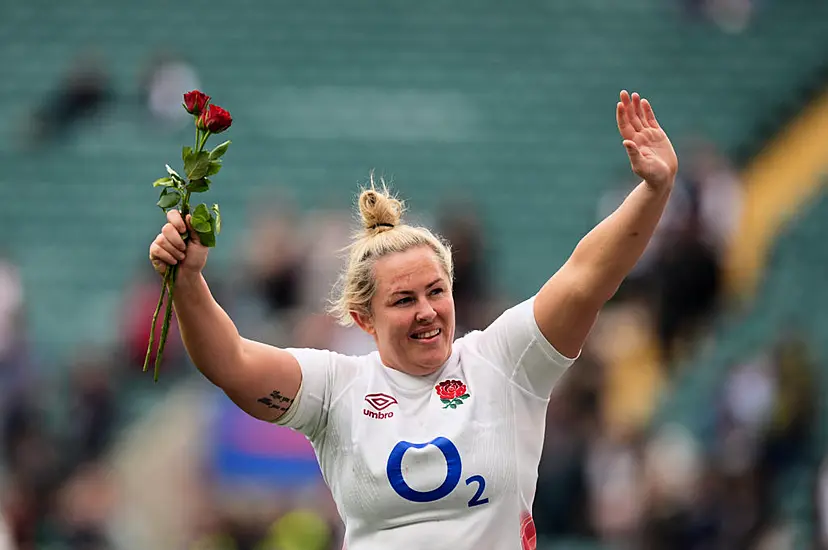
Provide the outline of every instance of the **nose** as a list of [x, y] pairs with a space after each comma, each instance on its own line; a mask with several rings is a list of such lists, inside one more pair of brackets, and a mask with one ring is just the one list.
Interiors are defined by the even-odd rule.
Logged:
[[421, 301], [418, 309], [416, 313], [415, 320], [419, 323], [425, 324], [429, 323], [435, 319], [436, 313], [434, 309], [427, 300]]

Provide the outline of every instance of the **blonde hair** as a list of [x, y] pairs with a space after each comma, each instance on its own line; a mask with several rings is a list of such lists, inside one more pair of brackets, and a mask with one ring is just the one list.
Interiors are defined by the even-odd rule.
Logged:
[[451, 282], [453, 278], [453, 264], [450, 248], [447, 242], [424, 227], [405, 225], [401, 221], [405, 207], [404, 203], [390, 193], [384, 181], [380, 180], [382, 187], [378, 190], [371, 174], [370, 187], [363, 188], [359, 196], [358, 205], [362, 228], [354, 236], [353, 242], [347, 247], [348, 261], [334, 288], [334, 294], [328, 311], [341, 325], [348, 326], [353, 324], [351, 312], [367, 316], [371, 316], [371, 302], [377, 289], [374, 265], [378, 259], [389, 254], [406, 251], [419, 246], [428, 246], [433, 250], [439, 263]]

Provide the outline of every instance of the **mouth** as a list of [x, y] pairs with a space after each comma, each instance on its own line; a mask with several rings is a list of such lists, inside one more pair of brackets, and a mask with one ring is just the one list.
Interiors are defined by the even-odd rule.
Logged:
[[442, 333], [442, 329], [437, 328], [436, 329], [424, 330], [413, 333], [408, 337], [422, 343], [430, 343], [436, 341]]

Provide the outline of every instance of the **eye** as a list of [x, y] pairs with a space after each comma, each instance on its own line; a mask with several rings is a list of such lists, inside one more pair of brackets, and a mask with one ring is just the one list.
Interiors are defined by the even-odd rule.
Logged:
[[432, 290], [430, 293], [432, 295], [438, 295], [443, 293], [444, 292], [443, 288], [439, 287], [433, 289]]
[[394, 307], [395, 306], [403, 305], [411, 301], [413, 299], [410, 297], [404, 297], [394, 303]]

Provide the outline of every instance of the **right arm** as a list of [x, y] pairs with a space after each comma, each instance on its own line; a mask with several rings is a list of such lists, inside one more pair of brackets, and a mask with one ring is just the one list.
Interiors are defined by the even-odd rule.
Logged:
[[169, 265], [179, 264], [174, 290], [174, 307], [183, 343], [194, 364], [209, 381], [224, 391], [237, 406], [253, 417], [270, 422], [277, 420], [293, 403], [302, 381], [302, 372], [296, 357], [287, 351], [243, 338], [230, 318], [213, 297], [201, 272], [206, 262], [208, 250], [198, 240], [197, 234], [190, 228], [190, 239], [186, 244], [181, 236], [188, 228], [178, 211], [173, 210], [168, 213], [168, 222], [150, 247], [150, 258], [156, 270], [162, 275]]

